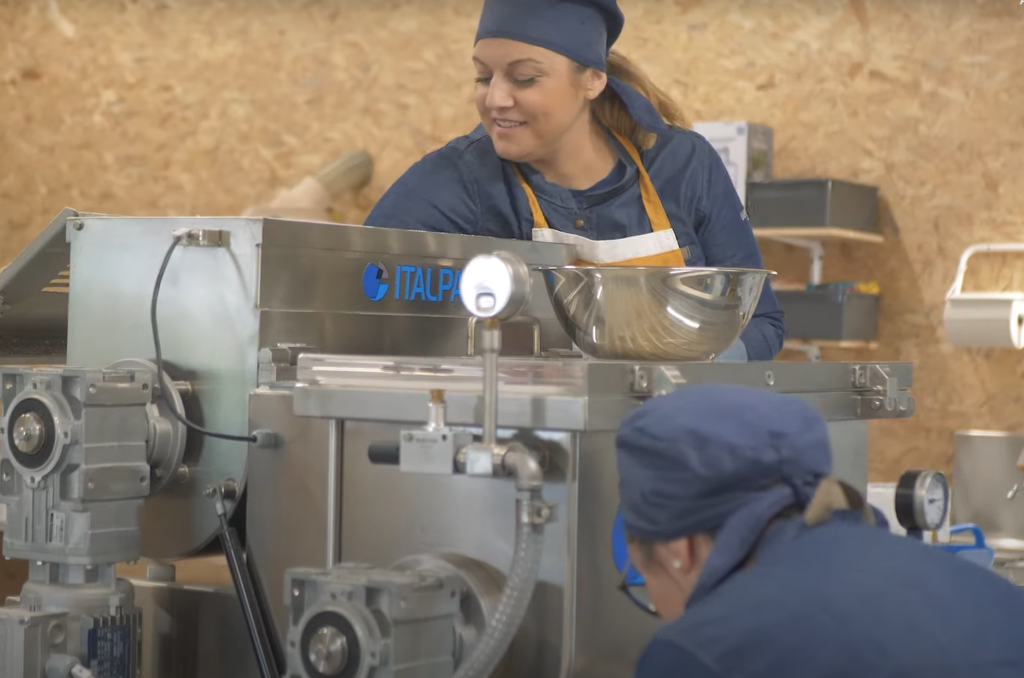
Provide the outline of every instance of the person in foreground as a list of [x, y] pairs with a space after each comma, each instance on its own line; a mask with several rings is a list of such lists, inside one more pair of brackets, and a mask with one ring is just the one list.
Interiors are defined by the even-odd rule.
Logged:
[[[365, 225], [575, 244], [580, 264], [763, 268], [762, 259], [746, 213], [724, 165], [709, 141], [688, 129], [679, 108], [632, 63], [610, 49], [622, 32], [624, 17], [614, 0], [485, 0], [472, 57], [476, 72], [476, 104], [482, 125], [419, 160], [388, 189], [365, 220]], [[739, 340], [721, 358], [731, 360], [771, 360], [783, 346], [783, 314], [767, 281], [755, 312]]]
[[616, 437], [622, 508], [632, 565], [644, 578], [651, 611], [667, 620], [637, 661], [636, 678], [924, 678], [1007, 678], [1024, 676], [1024, 593], [1008, 581], [974, 563], [888, 531], [881, 513], [866, 504], [857, 491], [832, 477], [829, 436], [823, 419], [809, 406], [795, 397], [730, 385], [694, 386], [649, 400], [625, 419]]

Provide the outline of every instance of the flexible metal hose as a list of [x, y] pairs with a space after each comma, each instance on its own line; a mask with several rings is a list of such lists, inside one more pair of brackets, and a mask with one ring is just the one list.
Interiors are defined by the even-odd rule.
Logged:
[[524, 618], [533, 594], [539, 574], [543, 541], [543, 525], [534, 524], [530, 508], [542, 499], [540, 489], [519, 490], [517, 501], [517, 526], [512, 564], [492, 621], [479, 641], [472, 654], [457, 670], [454, 678], [488, 678], [505, 655]]

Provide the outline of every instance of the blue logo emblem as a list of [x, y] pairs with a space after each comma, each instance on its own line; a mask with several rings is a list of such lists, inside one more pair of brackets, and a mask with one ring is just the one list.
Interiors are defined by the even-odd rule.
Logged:
[[462, 270], [444, 266], [432, 267], [426, 266], [399, 264], [394, 265], [394, 275], [392, 279], [386, 264], [379, 262], [366, 264], [362, 277], [362, 286], [365, 294], [372, 302], [380, 302], [390, 295], [396, 301], [415, 301], [452, 304], [459, 300], [459, 284]]
[[370, 263], [365, 267], [362, 279], [362, 284], [364, 291], [368, 298], [375, 302], [379, 301], [387, 294], [389, 287], [388, 279], [389, 275], [387, 268], [383, 263], [374, 264]]

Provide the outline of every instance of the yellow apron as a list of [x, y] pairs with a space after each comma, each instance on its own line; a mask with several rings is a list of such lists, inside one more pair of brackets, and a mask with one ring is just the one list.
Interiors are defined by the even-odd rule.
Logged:
[[653, 231], [648, 233], [611, 240], [591, 240], [581, 236], [552, 229], [548, 225], [535, 194], [516, 165], [512, 165], [518, 180], [526, 194], [531, 209], [533, 220], [532, 240], [537, 241], [575, 245], [578, 256], [577, 263], [581, 265], [650, 266], [686, 267], [684, 252], [680, 248], [662, 203], [634, 145], [622, 135], [613, 132], [637, 166], [642, 200]]

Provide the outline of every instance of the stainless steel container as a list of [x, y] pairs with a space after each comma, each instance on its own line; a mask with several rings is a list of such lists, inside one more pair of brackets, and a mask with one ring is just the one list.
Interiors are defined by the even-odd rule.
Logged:
[[952, 486], [952, 523], [975, 523], [983, 530], [987, 544], [995, 548], [999, 559], [1024, 556], [1024, 486], [1011, 500], [1007, 497], [1018, 483], [1024, 483], [1024, 473], [1017, 469], [1016, 463], [1024, 447], [1024, 435], [1000, 431], [966, 430], [955, 432]]
[[597, 358], [670, 361], [689, 360], [709, 360], [727, 349], [740, 335], [752, 316], [767, 279], [773, 272], [757, 269], [588, 266], [564, 266], [542, 268], [549, 298], [562, 327], [584, 353]]

